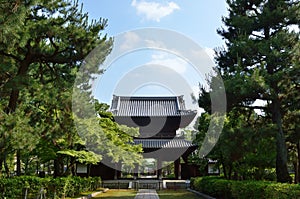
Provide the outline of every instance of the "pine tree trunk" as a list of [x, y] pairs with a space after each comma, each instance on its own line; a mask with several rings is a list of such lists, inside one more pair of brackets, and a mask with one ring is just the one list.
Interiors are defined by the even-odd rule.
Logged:
[[[7, 114], [14, 113], [16, 110], [20, 92], [19, 88], [15, 87], [17, 88], [13, 88], [10, 94], [9, 102], [7, 107], [6, 108], [6, 112]], [[32, 57], [29, 51], [28, 53], [25, 58], [20, 64], [20, 66], [18, 72], [16, 76], [17, 77], [21, 78], [22, 77], [27, 73], [31, 60]], [[21, 175], [21, 162], [20, 157], [21, 159], [20, 150], [17, 150], [17, 156], [16, 154], [17, 162], [17, 172], [16, 170], [17, 176], [19, 176]], [[31, 47], [29, 42], [26, 46], [28, 47], [28, 52]]]
[[63, 165], [62, 167], [62, 162], [60, 157], [57, 157], [54, 161], [54, 177], [58, 177], [62, 176], [62, 172], [63, 168], [62, 169]]
[[[20, 91], [18, 87], [14, 87], [16, 88], [13, 88], [10, 94], [9, 102], [7, 107], [6, 109], [6, 113], [13, 113], [15, 112], [17, 107], [17, 103], [19, 98]], [[31, 64], [32, 55], [28, 52], [28, 53], [25, 58], [20, 64], [20, 66], [18, 72], [16, 76], [17, 77], [21, 78], [27, 74], [29, 68], [30, 62]], [[28, 51], [29, 51], [30, 51], [30, 45], [29, 42], [26, 46], [28, 47]]]
[[276, 158], [276, 169], [277, 181], [286, 183], [287, 182], [291, 182], [291, 178], [288, 172], [287, 163], [287, 149], [286, 145], [285, 138], [282, 127], [282, 117], [280, 111], [280, 107], [278, 98], [273, 99], [272, 110], [273, 118], [274, 124], [275, 122], [277, 126], [276, 143], [276, 153], [277, 151]]
[[16, 167], [16, 175], [19, 176], [21, 175], [21, 162], [20, 155], [21, 157], [20, 152], [21, 154], [20, 149], [18, 149], [16, 155], [17, 160], [16, 165], [17, 169]]
[[72, 157], [71, 160], [71, 166], [70, 164], [71, 174], [74, 176], [76, 176], [76, 159]]

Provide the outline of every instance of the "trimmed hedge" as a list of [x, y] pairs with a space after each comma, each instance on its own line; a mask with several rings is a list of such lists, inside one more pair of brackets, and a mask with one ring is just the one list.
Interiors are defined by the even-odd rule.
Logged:
[[71, 197], [80, 194], [81, 192], [88, 191], [96, 190], [96, 188], [100, 187], [101, 183], [101, 177], [91, 177], [87, 178], [75, 177], [47, 178], [41, 178], [33, 176], [19, 176], [21, 177], [5, 178], [0, 178], [0, 198], [22, 198], [25, 194], [25, 190], [27, 189], [28, 198], [36, 198], [40, 191], [44, 189], [47, 198], [54, 198]]
[[196, 178], [191, 178], [191, 188], [214, 197], [219, 198], [225, 199], [229, 198], [238, 199], [255, 199], [259, 198], [270, 199], [295, 199], [300, 198], [300, 185], [296, 184], [279, 183], [267, 181], [241, 181], [227, 180], [223, 178], [219, 177], [200, 177]]

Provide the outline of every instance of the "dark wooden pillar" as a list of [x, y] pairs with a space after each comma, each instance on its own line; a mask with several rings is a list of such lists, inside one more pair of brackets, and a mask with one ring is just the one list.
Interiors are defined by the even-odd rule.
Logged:
[[176, 161], [175, 159], [174, 166], [174, 170], [176, 171], [174, 171], [176, 179], [181, 179], [181, 170], [180, 159], [179, 157]]
[[157, 158], [157, 179], [162, 179], [162, 160], [159, 158]]
[[114, 180], [117, 180], [118, 179], [118, 175], [117, 164], [119, 163], [115, 163], [115, 171], [114, 169], [115, 173], [114, 176]]
[[120, 179], [121, 177], [121, 175], [122, 163], [120, 162], [116, 163], [115, 164], [115, 173], [114, 177], [115, 181], [116, 179]]
[[134, 179], [137, 179], [138, 178], [139, 170], [139, 165], [137, 164], [135, 164], [135, 166], [133, 174]]
[[117, 177], [119, 180], [122, 176], [122, 164], [120, 161], [118, 165]]

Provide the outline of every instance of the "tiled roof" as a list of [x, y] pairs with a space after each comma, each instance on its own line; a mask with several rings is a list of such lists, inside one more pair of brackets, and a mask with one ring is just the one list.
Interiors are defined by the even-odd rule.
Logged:
[[161, 148], [185, 148], [194, 147], [197, 146], [192, 143], [192, 142], [182, 139], [176, 138], [174, 139], [134, 139], [134, 144], [139, 145], [137, 144], [142, 144], [142, 147], [145, 148], [152, 148], [156, 149]]
[[186, 110], [184, 101], [183, 96], [165, 97], [136, 97], [116, 96], [114, 95], [111, 107], [111, 112], [116, 116], [175, 116], [188, 115], [194, 111]]

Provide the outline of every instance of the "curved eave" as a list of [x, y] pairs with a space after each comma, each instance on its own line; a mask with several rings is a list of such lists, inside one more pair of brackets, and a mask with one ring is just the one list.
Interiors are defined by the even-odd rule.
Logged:
[[157, 149], [166, 148], [170, 149], [183, 148], [197, 148], [197, 145], [191, 142], [184, 139], [177, 138], [171, 139], [142, 139], [138, 138], [134, 139], [134, 145], [142, 144], [143, 149], [144, 148]]
[[197, 113], [195, 112], [185, 112], [187, 113], [182, 113], [175, 115], [162, 115], [156, 116], [158, 115], [148, 116], [144, 116], [134, 115], [130, 116], [126, 115], [115, 115], [114, 117], [116, 122], [119, 122], [123, 124], [127, 122], [124, 121], [128, 121], [132, 119], [129, 118], [152, 118], [156, 120], [159, 119], [165, 120], [165, 118], [169, 118], [170, 119], [174, 118], [174, 121], [177, 121], [179, 128], [183, 128], [187, 126], [192, 122], [195, 117]]
[[189, 125], [194, 119], [197, 114], [197, 112], [195, 111], [191, 111], [186, 113], [185, 113], [181, 115], [181, 119], [180, 126], [178, 127], [183, 128]]

